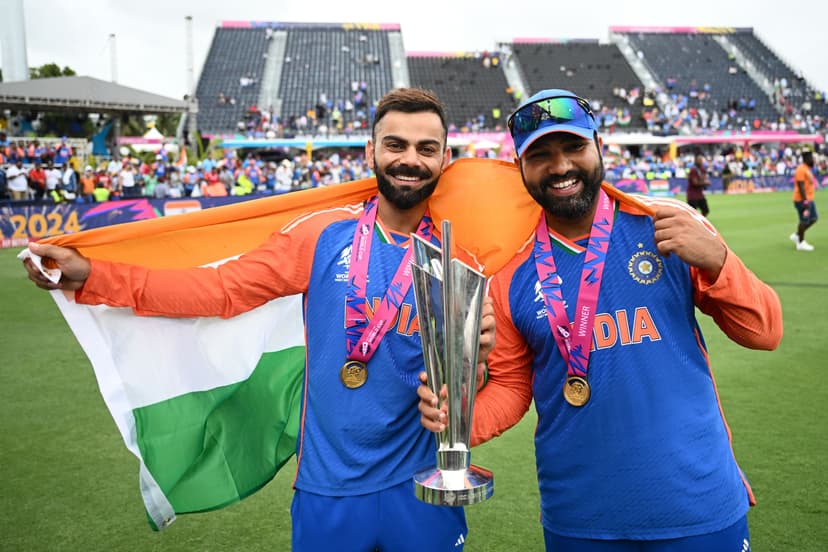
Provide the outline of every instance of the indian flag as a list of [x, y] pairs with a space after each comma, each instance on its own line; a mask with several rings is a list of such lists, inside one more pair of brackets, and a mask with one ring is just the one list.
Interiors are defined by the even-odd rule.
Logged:
[[130, 309], [79, 305], [59, 292], [53, 292], [59, 307], [92, 364], [102, 394], [128, 449], [140, 459], [140, 489], [152, 526], [162, 528], [174, 521], [176, 513], [211, 510], [237, 501], [261, 488], [294, 453], [299, 420], [299, 405], [305, 355], [300, 296], [285, 297], [228, 320], [214, 318], [182, 319], [134, 316]]
[[[160, 530], [174, 521], [177, 514], [207, 511], [234, 503], [264, 486], [294, 453], [299, 424], [305, 357], [302, 296], [282, 297], [232, 319], [139, 317], [130, 309], [75, 304], [73, 294], [56, 291], [52, 295], [93, 366], [101, 393], [128, 449], [140, 460], [140, 490], [152, 527]], [[253, 248], [297, 218], [322, 209], [359, 204], [377, 192], [374, 178], [262, 199], [180, 215], [103, 228], [51, 238], [47, 242], [76, 248], [89, 257], [159, 268], [183, 268], [222, 263]], [[451, 219], [454, 241], [475, 255], [489, 275], [504, 265], [531, 236], [541, 211], [525, 191], [514, 164], [488, 159], [464, 159], [449, 166], [429, 204], [438, 229], [442, 220]]]

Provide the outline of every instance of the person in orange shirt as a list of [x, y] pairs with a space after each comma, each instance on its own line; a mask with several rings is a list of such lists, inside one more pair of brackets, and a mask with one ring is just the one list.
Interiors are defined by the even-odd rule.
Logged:
[[84, 201], [91, 202], [95, 202], [94, 193], [96, 182], [95, 175], [91, 166], [86, 166], [83, 174], [80, 178], [81, 188], [81, 193]]
[[802, 152], [802, 162], [796, 169], [794, 175], [794, 184], [793, 201], [798, 214], [798, 224], [797, 231], [790, 235], [790, 239], [794, 242], [798, 251], [813, 251], [814, 247], [805, 240], [805, 232], [819, 219], [814, 199], [814, 195], [816, 187], [816, 179], [813, 173], [814, 159], [812, 152], [807, 150]]

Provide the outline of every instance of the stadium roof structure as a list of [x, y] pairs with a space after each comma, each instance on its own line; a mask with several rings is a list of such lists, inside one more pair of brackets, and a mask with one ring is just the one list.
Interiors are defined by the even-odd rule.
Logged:
[[[251, 139], [240, 137], [224, 138], [221, 143], [221, 148], [291, 148], [305, 150], [309, 148], [313, 149], [334, 148], [364, 148], [370, 137], [363, 135], [350, 137], [332, 138], [318, 138], [306, 137], [275, 139]], [[446, 142], [449, 147], [459, 147], [473, 144], [480, 149], [484, 149], [480, 137], [474, 136], [461, 137], [449, 135]], [[491, 142], [491, 147], [500, 147], [500, 143]], [[504, 138], [507, 134], [501, 133]]]
[[103, 113], [183, 113], [196, 110], [194, 104], [86, 76], [70, 76], [0, 83], [0, 109], [35, 111], [59, 111]]

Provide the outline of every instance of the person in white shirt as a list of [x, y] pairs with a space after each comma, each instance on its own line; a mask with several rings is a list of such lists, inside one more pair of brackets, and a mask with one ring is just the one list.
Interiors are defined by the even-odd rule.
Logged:
[[122, 162], [113, 158], [109, 162], [107, 166], [107, 172], [112, 176], [117, 175], [122, 169]]
[[127, 163], [123, 167], [118, 175], [123, 197], [135, 197], [141, 194], [135, 185], [135, 174], [132, 165]]
[[22, 166], [22, 160], [18, 159], [15, 165], [10, 165], [6, 171], [7, 185], [13, 200], [24, 200], [29, 198], [27, 172]]
[[55, 167], [52, 162], [50, 162], [45, 172], [46, 174], [46, 188], [47, 194], [56, 188], [62, 179], [62, 173], [60, 169]]
[[275, 173], [275, 190], [278, 192], [286, 192], [291, 190], [292, 184], [292, 175], [291, 164], [289, 160], [285, 159], [278, 166]]
[[[78, 185], [78, 175], [71, 165], [68, 162], [63, 168], [61, 179], [61, 186], [63, 194], [67, 199], [74, 199]], [[72, 194], [70, 198], [68, 194]]]

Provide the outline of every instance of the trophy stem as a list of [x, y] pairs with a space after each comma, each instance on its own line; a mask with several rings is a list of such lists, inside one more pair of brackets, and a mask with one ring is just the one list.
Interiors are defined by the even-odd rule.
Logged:
[[437, 465], [444, 470], [450, 471], [462, 470], [468, 468], [470, 464], [469, 460], [470, 456], [468, 449], [464, 446], [460, 444], [456, 448], [450, 449], [438, 449], [437, 454]]

